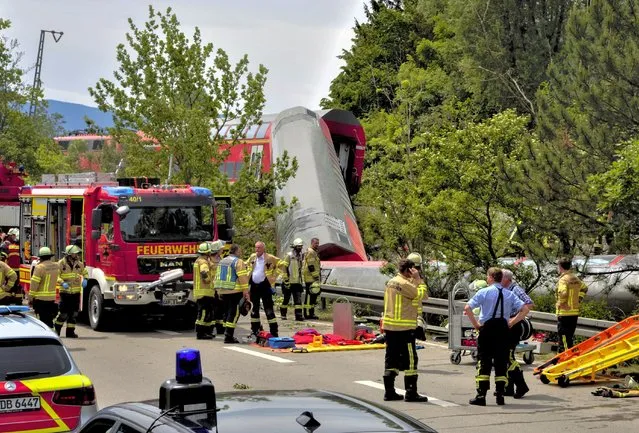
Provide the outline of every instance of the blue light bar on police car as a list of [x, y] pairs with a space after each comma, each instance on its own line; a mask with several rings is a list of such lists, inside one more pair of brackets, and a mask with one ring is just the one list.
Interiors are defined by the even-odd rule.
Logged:
[[200, 354], [199, 350], [190, 348], [186, 348], [176, 352], [176, 381], [183, 384], [196, 383], [200, 383], [202, 380], [202, 372]]
[[11, 305], [9, 306], [0, 306], [0, 314], [15, 313], [21, 313], [28, 312], [31, 308], [27, 306], [15, 305]]

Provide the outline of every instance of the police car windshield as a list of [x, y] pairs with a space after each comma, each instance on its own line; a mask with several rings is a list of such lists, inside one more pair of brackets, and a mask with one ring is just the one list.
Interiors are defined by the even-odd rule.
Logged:
[[212, 240], [211, 230], [204, 225], [203, 216], [210, 220], [210, 215], [203, 215], [203, 207], [132, 207], [127, 215], [120, 221], [120, 231], [125, 242], [151, 242], [174, 241], [203, 241]]

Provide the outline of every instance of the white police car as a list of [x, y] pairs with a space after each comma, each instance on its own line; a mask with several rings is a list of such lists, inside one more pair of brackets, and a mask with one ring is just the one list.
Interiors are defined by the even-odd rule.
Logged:
[[25, 306], [0, 306], [0, 432], [62, 432], [75, 431], [85, 421], [97, 413], [96, 399], [93, 386], [89, 378], [81, 373], [58, 336], [43, 323], [35, 318], [26, 314], [30, 308]]
[[389, 408], [342, 394], [317, 390], [236, 392], [216, 394], [212, 382], [202, 376], [199, 351], [195, 349], [184, 349], [177, 353], [176, 378], [168, 380], [161, 385], [159, 401], [117, 404], [103, 409], [81, 429], [80, 433], [204, 433], [215, 432], [224, 433], [257, 432], [298, 433], [302, 432], [311, 433], [319, 429], [319, 433], [394, 432], [421, 432], [428, 433], [436, 431], [419, 421]]

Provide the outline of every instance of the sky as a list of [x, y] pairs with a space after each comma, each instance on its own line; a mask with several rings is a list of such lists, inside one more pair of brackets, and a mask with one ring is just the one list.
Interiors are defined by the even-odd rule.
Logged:
[[342, 63], [337, 57], [345, 49], [350, 48], [355, 20], [364, 21], [363, 0], [175, 0], [171, 1], [133, 0], [0, 0], [0, 17], [11, 20], [12, 26], [4, 35], [18, 40], [23, 57], [22, 68], [30, 68], [25, 79], [31, 84], [41, 29], [65, 32], [59, 42], [55, 43], [51, 35], [46, 35], [41, 76], [46, 99], [54, 99], [96, 106], [86, 89], [100, 78], [113, 79], [113, 71], [117, 69], [116, 45], [124, 41], [130, 17], [140, 28], [148, 17], [148, 4], [164, 11], [169, 5], [173, 8], [185, 32], [190, 39], [196, 26], [200, 28], [204, 42], [212, 42], [216, 48], [223, 48], [234, 62], [247, 53], [254, 72], [260, 62], [269, 69], [265, 90], [266, 100], [265, 113], [275, 113], [292, 106], [301, 105], [311, 109], [318, 109], [321, 98], [327, 96], [331, 80], [338, 74]]

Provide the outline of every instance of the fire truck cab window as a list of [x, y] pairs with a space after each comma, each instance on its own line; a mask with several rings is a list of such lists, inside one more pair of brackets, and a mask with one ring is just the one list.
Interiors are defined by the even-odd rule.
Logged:
[[101, 226], [101, 239], [109, 241], [113, 241], [113, 236], [114, 232], [113, 227], [113, 210], [112, 206], [108, 205], [109, 206], [101, 206], [102, 213]]
[[[203, 207], [197, 207], [133, 207], [125, 218], [120, 221], [120, 231], [125, 242], [152, 242], [203, 241], [212, 240], [211, 233], [204, 228]], [[205, 212], [211, 212], [209, 207]]]

